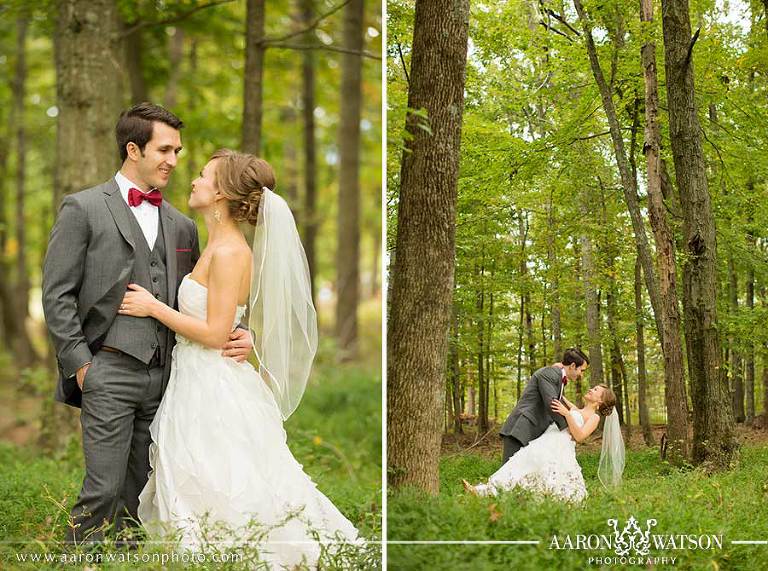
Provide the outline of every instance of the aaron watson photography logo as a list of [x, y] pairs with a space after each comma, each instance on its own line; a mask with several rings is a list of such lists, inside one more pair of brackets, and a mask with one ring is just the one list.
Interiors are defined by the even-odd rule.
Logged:
[[[577, 550], [603, 552], [599, 555], [589, 555], [587, 562], [591, 565], [608, 565], [615, 564], [626, 565], [657, 565], [661, 564], [674, 565], [678, 559], [680, 551], [693, 550], [717, 550], [723, 547], [722, 535], [712, 534], [652, 534], [651, 531], [658, 523], [656, 519], [647, 519], [643, 527], [632, 515], [622, 528], [619, 519], [612, 518], [605, 521], [614, 533], [602, 534], [552, 536], [549, 548], [559, 550]], [[657, 552], [667, 552], [661, 555]]]

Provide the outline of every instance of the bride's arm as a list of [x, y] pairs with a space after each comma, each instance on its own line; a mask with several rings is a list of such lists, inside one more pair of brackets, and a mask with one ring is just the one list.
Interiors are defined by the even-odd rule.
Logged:
[[156, 299], [151, 293], [135, 284], [128, 285], [132, 291], [127, 293], [123, 302], [124, 308], [118, 313], [139, 317], [153, 317], [177, 333], [190, 340], [212, 348], [219, 349], [228, 341], [236, 311], [239, 288], [244, 272], [248, 267], [244, 254], [234, 249], [220, 248], [212, 256], [209, 271], [207, 306], [207, 320], [202, 320], [179, 312]]
[[585, 422], [583, 426], [579, 426], [573, 416], [569, 414], [568, 410], [563, 404], [558, 401], [553, 401], [551, 406], [553, 411], [558, 413], [565, 417], [569, 431], [576, 442], [582, 442], [591, 434], [592, 434], [599, 424], [599, 415], [593, 415]]

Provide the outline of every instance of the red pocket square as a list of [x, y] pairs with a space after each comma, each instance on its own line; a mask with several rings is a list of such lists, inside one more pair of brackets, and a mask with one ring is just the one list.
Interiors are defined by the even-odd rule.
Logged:
[[176, 252], [190, 252], [193, 250], [190, 248], [178, 248], [177, 247]]

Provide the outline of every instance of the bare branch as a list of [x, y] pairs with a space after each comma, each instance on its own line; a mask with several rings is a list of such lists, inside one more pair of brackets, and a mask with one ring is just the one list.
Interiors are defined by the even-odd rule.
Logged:
[[551, 16], [558, 20], [570, 30], [578, 36], [581, 36], [581, 33], [567, 22], [567, 20], [561, 15], [552, 10], [553, 9], [545, 8], [546, 12]]
[[701, 28], [699, 27], [694, 34], [689, 44], [688, 49], [683, 68], [687, 67], [689, 65], [691, 58], [693, 49], [696, 42], [700, 34]]
[[315, 49], [355, 55], [381, 61], [382, 57], [364, 50], [362, 51], [350, 50], [345, 48], [320, 44], [302, 44], [280, 43], [278, 44], [270, 44], [269, 48], [281, 48], [299, 50], [313, 50]]
[[118, 37], [118, 39], [123, 39], [126, 37], [131, 35], [141, 29], [148, 27], [161, 26], [176, 23], [185, 19], [197, 12], [208, 8], [223, 4], [232, 2], [234, 0], [214, 0], [208, 3], [196, 6], [175, 16], [159, 21], [142, 21], [137, 23], [123, 31]]
[[408, 71], [406, 64], [404, 60], [404, 56], [402, 51], [402, 47], [401, 43], [397, 40], [397, 46], [400, 59], [406, 79], [408, 85], [410, 88], [410, 81]]
[[328, 11], [320, 15], [306, 27], [292, 32], [280, 37], [271, 37], [267, 36], [262, 39], [260, 43], [263, 45], [270, 45], [279, 42], [283, 42], [316, 29], [321, 22], [346, 6], [352, 0], [343, 0], [341, 3], [333, 7]]
[[573, 42], [573, 39], [569, 36], [556, 28], [550, 25], [543, 21], [539, 21], [539, 24], [549, 31], [551, 31], [555, 33], [564, 37], [571, 42]]

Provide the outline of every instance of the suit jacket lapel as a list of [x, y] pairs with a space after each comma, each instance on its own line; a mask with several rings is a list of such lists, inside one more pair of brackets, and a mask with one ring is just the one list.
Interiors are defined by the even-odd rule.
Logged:
[[173, 308], [175, 304], [178, 283], [177, 282], [176, 237], [176, 224], [170, 209], [165, 201], [162, 202], [160, 213], [162, 219], [164, 240], [164, 244], [166, 253], [166, 278], [168, 289], [168, 305]]
[[106, 204], [121, 234], [125, 240], [135, 252], [136, 247], [133, 238], [128, 217], [129, 212], [120, 192], [116, 181], [113, 177], [107, 184], [107, 188], [104, 191]]

